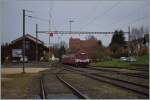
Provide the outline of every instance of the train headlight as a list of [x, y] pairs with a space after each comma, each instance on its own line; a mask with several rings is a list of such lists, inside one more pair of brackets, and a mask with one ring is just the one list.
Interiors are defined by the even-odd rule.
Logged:
[[79, 62], [80, 60], [79, 59], [75, 59], [75, 62]]

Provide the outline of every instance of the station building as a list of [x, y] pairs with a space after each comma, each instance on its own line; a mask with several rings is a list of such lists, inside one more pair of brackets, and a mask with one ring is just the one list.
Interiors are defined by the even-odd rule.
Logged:
[[[23, 48], [23, 37], [24, 36], [20, 37], [14, 40], [8, 45], [7, 50], [4, 51], [7, 55], [11, 61], [19, 61], [22, 56]], [[36, 60], [36, 38], [31, 35], [27, 34], [25, 36], [25, 58], [26, 56], [29, 61], [33, 61]], [[48, 52], [49, 48], [48, 50], [48, 47], [44, 46], [44, 42], [38, 39], [37, 40], [37, 44], [38, 52], [37, 56], [39, 61], [40, 59], [44, 54], [44, 52]]]

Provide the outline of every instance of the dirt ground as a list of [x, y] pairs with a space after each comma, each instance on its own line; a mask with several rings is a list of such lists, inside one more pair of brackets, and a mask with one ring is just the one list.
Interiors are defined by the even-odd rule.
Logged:
[[40, 78], [39, 78], [41, 70], [42, 71], [44, 71], [51, 68], [25, 68], [25, 72], [27, 73], [23, 74], [22, 72], [22, 68], [1, 68], [2, 77], [1, 78], [1, 95], [3, 99], [32, 99], [41, 98], [39, 97], [40, 93]]
[[3, 75], [5, 74], [2, 75], [1, 86], [1, 98], [4, 99], [34, 99], [38, 97], [40, 93], [40, 85], [39, 74], [35, 73], [36, 74], [31, 74], [27, 73], [29, 74], [7, 74]]
[[[15, 74], [19, 73], [17, 74], [22, 73], [22, 70], [24, 69], [20, 68], [1, 68], [1, 74]], [[25, 68], [25, 72], [28, 73], [37, 73], [41, 71], [49, 69], [50, 68]]]
[[[73, 99], [74, 98], [70, 91], [64, 85], [60, 83], [56, 77], [56, 73], [63, 69], [63, 65], [58, 63], [54, 63], [52, 67], [46, 68], [25, 68], [26, 74], [21, 74], [22, 72], [22, 68], [3, 68], [1, 69], [2, 75], [2, 89], [1, 87], [2, 97], [4, 99], [18, 99], [24, 99], [28, 98], [33, 99], [39, 98], [40, 88], [40, 80], [42, 74], [43, 76], [44, 86], [46, 90], [46, 92], [49, 98], [51, 98], [55, 99], [60, 97], [60, 98], [65, 97], [69, 97], [70, 95]], [[113, 85], [108, 84], [104, 82], [100, 82], [84, 76], [79, 74], [74, 73], [69, 71], [64, 71], [60, 74], [60, 78], [61, 77], [72, 85], [91, 98], [96, 99], [110, 99], [108, 98], [115, 99], [128, 99], [126, 98], [134, 99], [138, 99], [143, 98], [141, 99], [147, 98], [145, 95], [139, 94], [132, 91], [127, 90], [123, 88], [117, 87]], [[117, 77], [118, 79], [118, 76], [114, 76]]]

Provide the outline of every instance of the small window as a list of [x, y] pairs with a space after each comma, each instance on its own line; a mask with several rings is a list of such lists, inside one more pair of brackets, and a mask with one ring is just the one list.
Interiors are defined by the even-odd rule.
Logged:
[[29, 49], [30, 47], [30, 41], [26, 41], [26, 49]]

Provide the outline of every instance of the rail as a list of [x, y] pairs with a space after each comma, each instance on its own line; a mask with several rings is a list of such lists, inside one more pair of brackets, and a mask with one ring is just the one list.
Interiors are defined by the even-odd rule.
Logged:
[[59, 80], [69, 88], [74, 94], [75, 95], [79, 97], [81, 99], [89, 99], [89, 97], [82, 93], [76, 88], [72, 86], [72, 85], [67, 82], [62, 78], [58, 75], [60, 75], [60, 72], [62, 72], [64, 69], [60, 71], [59, 71], [56, 75], [56, 76], [58, 79]]
[[41, 93], [40, 96], [42, 99], [47, 99], [46, 93], [43, 82], [43, 75], [40, 80]]
[[[103, 69], [92, 67], [88, 67], [86, 68], [97, 70], [108, 72], [117, 72], [115, 73], [125, 75], [129, 76], [142, 78], [146, 79], [150, 79], [149, 78], [148, 76], [144, 76], [140, 74], [126, 73], [124, 73], [110, 69]], [[140, 70], [135, 70], [138, 71]]]
[[80, 70], [78, 69], [70, 68], [66, 67], [68, 68], [65, 68], [65, 70], [72, 71], [74, 71], [80, 74], [88, 77], [96, 80], [101, 81], [114, 85], [124, 88], [129, 89], [127, 90], [131, 90], [138, 93], [143, 94], [147, 96], [149, 96], [149, 89], [148, 88], [133, 84], [130, 84], [132, 83], [122, 81], [116, 80], [112, 78], [111, 79], [106, 77], [101, 76], [101, 77], [94, 75], [91, 74]]

